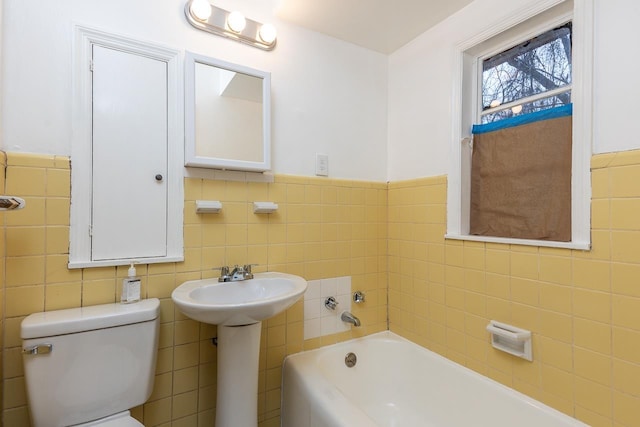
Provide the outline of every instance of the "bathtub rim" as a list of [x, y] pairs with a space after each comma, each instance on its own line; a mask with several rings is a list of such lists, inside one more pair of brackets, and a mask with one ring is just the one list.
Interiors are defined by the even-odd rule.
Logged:
[[[304, 370], [304, 374], [319, 380], [319, 383], [328, 383], [327, 379], [317, 370], [310, 369], [308, 365], [303, 363], [318, 358], [320, 353], [333, 349], [355, 344], [362, 341], [371, 340], [398, 342], [408, 344], [416, 350], [424, 353], [428, 356], [446, 364], [450, 368], [479, 380], [492, 390], [509, 393], [522, 402], [531, 406], [551, 417], [560, 421], [566, 421], [567, 427], [590, 427], [573, 416], [560, 411], [515, 389], [501, 383], [441, 355], [414, 342], [390, 330], [378, 332], [329, 345], [292, 354], [286, 356], [282, 364], [281, 387], [281, 412], [284, 416], [285, 402], [284, 378], [287, 372], [286, 365], [292, 365], [295, 370]], [[362, 424], [362, 426], [378, 426], [361, 409], [357, 408], [372, 424]], [[338, 388], [334, 386], [335, 392], [343, 399], [349, 399]], [[325, 401], [328, 404], [335, 404], [335, 401]], [[310, 392], [315, 391], [307, 389]]]

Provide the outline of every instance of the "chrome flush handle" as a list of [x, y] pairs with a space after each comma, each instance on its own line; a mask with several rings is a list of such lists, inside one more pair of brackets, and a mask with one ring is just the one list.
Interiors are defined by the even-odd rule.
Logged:
[[36, 355], [47, 354], [51, 353], [53, 349], [53, 345], [51, 344], [39, 344], [34, 346], [26, 348], [23, 348], [22, 353], [26, 355]]

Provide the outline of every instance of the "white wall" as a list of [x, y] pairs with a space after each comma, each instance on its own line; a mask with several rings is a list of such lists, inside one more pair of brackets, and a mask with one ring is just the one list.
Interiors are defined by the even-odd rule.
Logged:
[[640, 140], [637, 136], [638, 132], [638, 100], [640, 100], [640, 82], [638, 75], [640, 60], [637, 43], [640, 38], [640, 3], [636, 0], [611, 0], [601, 1], [595, 0], [595, 18], [594, 109], [595, 124], [594, 133], [594, 152], [599, 153], [621, 151], [640, 148]]
[[219, 0], [215, 5], [231, 10], [236, 8], [257, 21], [274, 23], [278, 29], [278, 45], [274, 51], [266, 52], [194, 29], [186, 21], [183, 10], [186, 0], [29, 0], [4, 0], [2, 104], [4, 108], [2, 133], [4, 150], [37, 153], [67, 155], [71, 154], [72, 24], [77, 23], [214, 57], [271, 72], [273, 117], [272, 146], [273, 172], [278, 173], [313, 176], [315, 172], [315, 152], [328, 154], [330, 177], [382, 181], [386, 179], [387, 56], [279, 21], [273, 14], [279, 0]]
[[[388, 157], [388, 177], [390, 181], [447, 174], [452, 136], [452, 96], [454, 80], [454, 47], [481, 32], [493, 22], [500, 22], [505, 15], [530, 4], [535, 4], [537, 0], [476, 0], [468, 6], [389, 56]], [[636, 105], [640, 95], [640, 84], [635, 76], [640, 63], [635, 42], [640, 39], [640, 26], [636, 25], [640, 14], [640, 4], [635, 0], [596, 0], [594, 37], [595, 53], [594, 76], [594, 153], [628, 150], [640, 148], [640, 139], [635, 138]]]
[[[273, 102], [273, 171], [279, 173], [314, 176], [314, 156], [316, 152], [329, 154], [331, 177], [380, 180], [396, 180], [447, 174], [451, 129], [453, 48], [457, 43], [477, 33], [486, 23], [536, 0], [478, 0], [389, 56], [387, 73], [387, 57], [283, 22], [274, 17], [274, 8], [279, 0], [219, 0], [215, 4], [226, 9], [239, 9], [253, 19], [275, 23], [279, 31], [278, 47], [272, 52], [264, 52], [195, 30], [184, 20], [183, 0], [149, 0], [30, 0], [4, 0], [2, 46], [2, 146], [5, 150], [70, 155], [71, 114], [71, 24], [75, 22], [200, 53], [272, 72]], [[640, 4], [634, 0], [595, 1], [594, 128], [594, 153], [640, 148], [640, 139], [635, 138], [634, 113], [640, 89], [634, 74], [640, 62], [632, 42], [640, 38], [640, 26], [635, 22], [640, 14]]]

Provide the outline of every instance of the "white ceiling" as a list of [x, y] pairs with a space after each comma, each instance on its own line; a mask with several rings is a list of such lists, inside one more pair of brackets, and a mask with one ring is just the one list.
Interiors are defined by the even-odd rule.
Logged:
[[376, 51], [387, 54], [391, 53], [410, 41], [450, 15], [461, 9], [474, 0], [303, 0], [282, 0], [276, 13], [279, 18], [297, 25]]

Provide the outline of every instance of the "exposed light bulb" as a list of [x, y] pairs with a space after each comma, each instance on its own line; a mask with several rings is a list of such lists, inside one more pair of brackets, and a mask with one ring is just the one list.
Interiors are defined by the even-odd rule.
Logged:
[[269, 45], [273, 43], [277, 37], [277, 33], [275, 28], [272, 24], [264, 24], [260, 27], [259, 34], [260, 39], [265, 43]]
[[522, 105], [518, 105], [511, 108], [513, 114], [518, 114], [522, 111], [523, 107]]
[[227, 24], [230, 30], [236, 33], [239, 33], [243, 31], [246, 25], [246, 19], [239, 11], [234, 11], [228, 14], [227, 20]]
[[489, 106], [492, 108], [493, 108], [497, 107], [501, 105], [501, 102], [498, 100], [496, 99], [492, 101], [491, 102]]
[[211, 16], [212, 10], [211, 6], [208, 0], [194, 0], [191, 4], [190, 8], [191, 12], [197, 19], [201, 21], [205, 21]]

